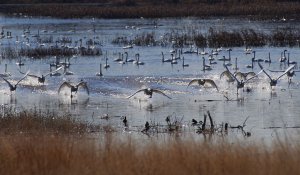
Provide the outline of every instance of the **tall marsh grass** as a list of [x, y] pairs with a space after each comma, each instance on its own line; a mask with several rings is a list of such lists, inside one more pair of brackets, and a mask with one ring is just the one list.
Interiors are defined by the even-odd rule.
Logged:
[[300, 145], [290, 146], [289, 143], [275, 142], [272, 148], [267, 147], [263, 145], [256, 144], [244, 145], [237, 143], [233, 144], [220, 139], [218, 143], [214, 144], [192, 140], [183, 142], [179, 140], [161, 143], [151, 140], [141, 147], [141, 142], [128, 137], [124, 142], [113, 137], [108, 133], [102, 138], [74, 137], [38, 135], [40, 136], [2, 136], [0, 140], [0, 174], [70, 174], [74, 175], [78, 174], [82, 175], [87, 174], [177, 174], [228, 174], [232, 175], [249, 174], [255, 174], [260, 175], [270, 174], [274, 175], [281, 174], [299, 174], [300, 170], [299, 166], [300, 160]]
[[292, 142], [287, 139], [283, 140], [277, 139], [271, 146], [267, 146], [262, 143], [250, 143], [244, 144], [243, 140], [232, 142], [223, 137], [218, 137], [213, 141], [207, 140], [201, 141], [197, 140], [193, 137], [181, 139], [177, 136], [162, 140], [156, 139], [150, 139], [146, 136], [134, 137], [130, 132], [126, 133], [107, 132], [100, 129], [95, 130], [98, 134], [91, 135], [90, 129], [94, 129], [98, 126], [74, 120], [71, 116], [58, 116], [54, 113], [36, 110], [17, 112], [11, 108], [1, 107], [0, 112], [0, 174], [66, 174], [79, 175], [92, 174], [188, 174], [228, 174], [232, 175], [243, 174], [254, 174], [261, 175], [270, 174], [274, 175], [281, 174], [300, 174], [300, 145]]

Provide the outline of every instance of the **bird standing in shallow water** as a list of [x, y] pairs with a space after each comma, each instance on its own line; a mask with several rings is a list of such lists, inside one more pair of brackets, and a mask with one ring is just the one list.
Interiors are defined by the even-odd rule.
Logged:
[[153, 92], [160, 94], [167, 97], [167, 98], [171, 99], [172, 98], [166, 95], [166, 94], [159, 90], [150, 88], [144, 88], [146, 89], [141, 89], [137, 91], [128, 97], [127, 97], [128, 99], [135, 95], [136, 94], [143, 91], [145, 95], [148, 95], [150, 99], [151, 97], [152, 99]]
[[20, 79], [15, 85], [12, 85], [9, 81], [2, 77], [3, 80], [9, 85], [10, 89], [11, 92], [16, 90], [17, 86], [22, 80], [26, 78], [29, 72], [29, 70], [25, 75], [25, 76]]
[[65, 82], [59, 87], [58, 92], [59, 94], [61, 90], [61, 89], [65, 87], [66, 87], [70, 88], [71, 92], [71, 98], [73, 98], [73, 97], [72, 93], [75, 92], [75, 94], [76, 94], [79, 88], [80, 87], [84, 88], [89, 96], [89, 90], [86, 82], [85, 82], [81, 80], [78, 84], [74, 85], [70, 84], [69, 82]]
[[207, 84], [209, 84], [213, 87], [217, 89], [218, 92], [218, 88], [214, 81], [210, 79], [193, 79], [193, 81], [192, 79], [188, 85], [189, 86], [192, 84], [197, 83], [201, 86], [203, 86]]

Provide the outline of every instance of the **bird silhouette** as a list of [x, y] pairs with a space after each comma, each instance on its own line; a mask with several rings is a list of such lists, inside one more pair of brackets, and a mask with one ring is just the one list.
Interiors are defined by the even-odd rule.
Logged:
[[166, 95], [166, 94], [159, 90], [150, 88], [144, 88], [146, 89], [141, 89], [137, 91], [128, 97], [127, 97], [128, 99], [135, 95], [136, 94], [140, 92], [144, 92], [145, 95], [149, 96], [149, 98], [152, 98], [153, 92], [160, 94], [170, 99], [172, 98]]
[[194, 79], [190, 81], [188, 85], [189, 87], [191, 84], [198, 83], [198, 85], [203, 86], [208, 84], [217, 89], [218, 92], [218, 88], [216, 84], [213, 80], [209, 79]]
[[71, 98], [73, 97], [72, 93], [75, 92], [75, 94], [76, 94], [79, 88], [80, 87], [81, 87], [86, 90], [87, 94], [89, 94], [89, 89], [86, 82], [85, 82], [81, 80], [78, 84], [74, 85], [70, 84], [72, 83], [66, 82], [62, 83], [58, 90], [58, 93], [60, 93], [61, 89], [62, 89], [66, 87], [70, 88], [71, 92]]
[[[55, 70], [44, 75], [39, 76], [37, 75], [32, 74], [28, 74], [29, 77], [37, 78], [37, 79], [39, 83], [43, 83], [44, 84], [46, 76], [50, 75], [62, 69], [64, 67], [62, 66], [60, 67]], [[27, 74], [25, 73], [18, 69], [21, 74]]]
[[14, 85], [9, 82], [9, 81], [2, 77], [1, 78], [7, 83], [9, 87], [11, 92], [16, 90], [17, 86], [22, 80], [26, 78], [29, 72], [29, 71]]

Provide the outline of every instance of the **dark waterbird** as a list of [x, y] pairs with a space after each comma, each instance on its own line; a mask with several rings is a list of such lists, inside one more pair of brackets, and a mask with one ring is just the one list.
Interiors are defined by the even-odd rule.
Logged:
[[166, 94], [159, 90], [150, 88], [144, 88], [146, 89], [141, 89], [137, 91], [128, 97], [127, 97], [128, 99], [135, 95], [136, 94], [140, 92], [144, 92], [145, 95], [149, 96], [149, 98], [152, 98], [153, 92], [160, 94], [170, 99], [172, 98], [166, 95]]

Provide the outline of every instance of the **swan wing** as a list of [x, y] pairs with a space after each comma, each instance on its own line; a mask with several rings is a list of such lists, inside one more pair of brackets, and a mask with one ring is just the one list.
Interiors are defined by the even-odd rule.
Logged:
[[198, 83], [199, 79], [194, 79], [190, 81], [188, 85], [189, 87], [191, 84]]
[[29, 71], [15, 84], [17, 85], [24, 79], [29, 75]]
[[131, 95], [127, 97], [127, 99], [131, 98], [131, 97], [140, 92], [145, 90], [147, 89], [141, 89], [137, 91]]
[[245, 72], [245, 77], [252, 76], [250, 77], [255, 76], [258, 75], [254, 72], [247, 72], [246, 74]]
[[[28, 74], [28, 76], [35, 78], [39, 78], [40, 77], [32, 74]], [[26, 73], [22, 72], [19, 68], [18, 71], [22, 74], [26, 75]]]
[[256, 74], [255, 74], [249, 78], [245, 80], [245, 83], [252, 79], [256, 77], [263, 72], [265, 71], [263, 70], [260, 71]]
[[9, 81], [2, 77], [1, 77], [9, 86], [12, 90], [13, 86]]
[[67, 87], [71, 88], [72, 86], [69, 82], [65, 82], [63, 83], [62, 83], [58, 90], [58, 92], [59, 94], [62, 88]]
[[167, 97], [167, 98], [171, 99], [171, 97], [170, 97], [161, 91], [156, 89], [153, 89], [153, 92], [155, 92]]
[[229, 71], [228, 67], [224, 64], [223, 65], [231, 76], [232, 77], [239, 83], [241, 82]]
[[281, 77], [285, 75], [285, 74], [293, 69], [295, 65], [294, 65], [290, 66], [290, 67], [286, 69], [286, 71], [279, 76], [276, 80], [280, 79]]
[[227, 71], [223, 71], [220, 75], [220, 79], [224, 76], [225, 76], [229, 79], [234, 79], [229, 72], [230, 71], [225, 70]]
[[75, 86], [80, 87], [81, 87], [85, 89], [89, 96], [89, 89], [86, 82], [81, 82], [79, 83]]
[[271, 72], [286, 72], [283, 70], [273, 70], [267, 69]]
[[211, 85], [213, 87], [217, 89], [217, 91], [219, 91], [217, 86], [215, 82], [213, 80], [209, 79], [204, 79], [205, 81], [205, 85], [207, 83]]
[[60, 70], [64, 67], [62, 66], [60, 66], [60, 67], [53, 71], [46, 74], [45, 73], [45, 77]]
[[272, 80], [271, 76], [265, 71], [263, 67], [260, 63], [259, 61], [258, 64], [262, 71], [268, 76], [270, 80]]
[[234, 77], [239, 77], [241, 79], [245, 79], [246, 77], [244, 73], [240, 72], [236, 72], [234, 75], [236, 76]]

